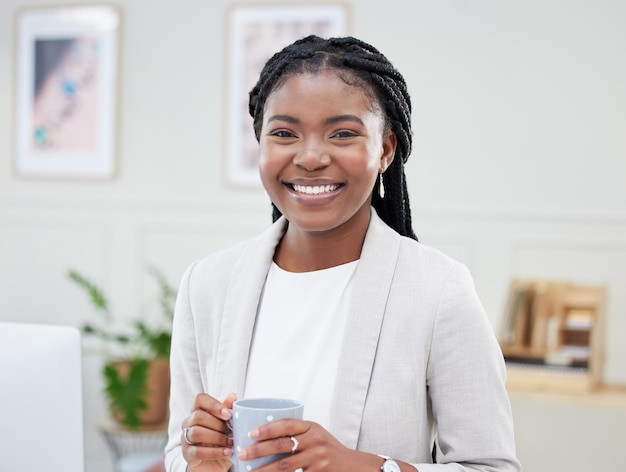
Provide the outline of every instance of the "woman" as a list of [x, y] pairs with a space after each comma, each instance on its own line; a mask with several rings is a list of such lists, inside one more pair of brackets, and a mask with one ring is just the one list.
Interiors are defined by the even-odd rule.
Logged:
[[504, 385], [505, 370], [502, 356], [466, 268], [435, 250], [418, 243], [413, 233], [403, 167], [411, 149], [410, 100], [403, 77], [377, 49], [355, 38], [322, 39], [311, 35], [283, 49], [268, 61], [250, 95], [250, 110], [260, 148], [260, 177], [274, 207], [274, 224], [258, 237], [194, 263], [183, 277], [176, 308], [171, 364], [172, 374], [171, 413], [166, 463], [169, 471], [211, 472], [228, 470], [233, 452], [227, 423], [235, 398], [267, 396], [295, 398], [305, 403], [305, 419], [272, 422], [250, 433], [258, 443], [238, 453], [242, 461], [281, 452], [291, 454], [258, 470], [426, 472], [431, 471], [518, 471], [510, 407]]

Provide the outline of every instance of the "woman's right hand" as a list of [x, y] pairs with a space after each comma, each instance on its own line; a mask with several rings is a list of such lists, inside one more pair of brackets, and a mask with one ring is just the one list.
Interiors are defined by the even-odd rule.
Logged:
[[231, 465], [232, 447], [232, 434], [227, 423], [232, 416], [231, 409], [237, 398], [235, 393], [229, 393], [222, 403], [204, 392], [196, 396], [191, 414], [182, 422], [181, 441], [182, 454], [187, 463], [189, 472], [227, 472]]

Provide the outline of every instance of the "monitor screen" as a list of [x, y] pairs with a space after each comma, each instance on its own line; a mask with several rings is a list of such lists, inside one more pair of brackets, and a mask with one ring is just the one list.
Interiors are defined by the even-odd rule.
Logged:
[[78, 329], [67, 326], [0, 322], [0, 469], [10, 471], [84, 472], [81, 341]]

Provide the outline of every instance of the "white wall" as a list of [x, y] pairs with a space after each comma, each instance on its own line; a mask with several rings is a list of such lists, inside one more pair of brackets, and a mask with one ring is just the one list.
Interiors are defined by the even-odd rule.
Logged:
[[[378, 46], [406, 76], [413, 97], [415, 148], [407, 169], [416, 231], [422, 241], [440, 248], [468, 264], [495, 329], [500, 319], [511, 276], [553, 277], [584, 283], [607, 284], [609, 293], [605, 379], [626, 384], [626, 344], [620, 341], [626, 331], [626, 165], [626, 60], [625, 3], [618, 0], [572, 1], [436, 0], [351, 1], [351, 33]], [[119, 124], [119, 177], [105, 182], [27, 180], [14, 176], [11, 169], [14, 74], [14, 16], [16, 8], [33, 3], [20, 0], [2, 0], [0, 10], [0, 319], [79, 324], [90, 311], [87, 301], [65, 277], [66, 269], [74, 266], [102, 283], [121, 317], [140, 311], [153, 288], [143, 268], [148, 264], [158, 265], [175, 284], [191, 260], [254, 234], [270, 223], [269, 203], [262, 191], [228, 188], [221, 177], [225, 129], [224, 74], [225, 1], [185, 1], [119, 0], [124, 13]], [[93, 427], [106, 414], [99, 391], [98, 358], [85, 359], [87, 460], [89, 472], [109, 471], [108, 451]], [[532, 432], [517, 431], [521, 456], [532, 450]], [[615, 427], [606, 434], [622, 434]]]

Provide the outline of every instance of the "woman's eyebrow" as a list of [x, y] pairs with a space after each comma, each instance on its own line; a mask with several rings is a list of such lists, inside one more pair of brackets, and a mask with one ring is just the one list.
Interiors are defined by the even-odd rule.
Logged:
[[326, 124], [333, 124], [345, 121], [351, 121], [364, 126], [364, 122], [358, 117], [354, 115], [348, 114], [344, 115], [340, 115], [328, 118], [325, 121]]
[[274, 121], [284, 121], [289, 123], [296, 124], [300, 123], [300, 120], [288, 115], [273, 115], [268, 119], [268, 123]]
[[[345, 121], [349, 121], [354, 122], [361, 125], [364, 125], [364, 123], [358, 116], [349, 114], [340, 115], [327, 118], [324, 123], [327, 125], [334, 124]], [[299, 124], [300, 120], [292, 116], [288, 115], [274, 115], [268, 118], [268, 123], [274, 121], [282, 121], [293, 124]]]

